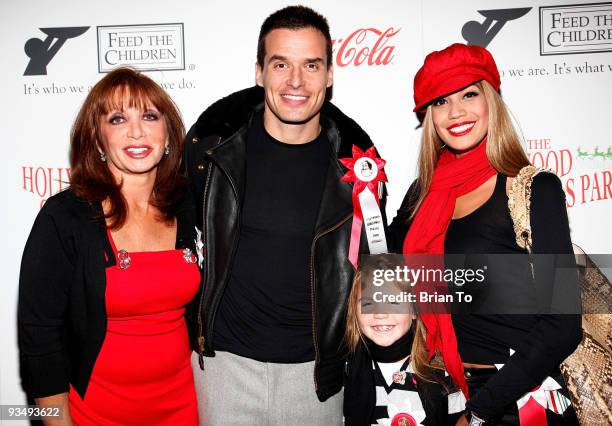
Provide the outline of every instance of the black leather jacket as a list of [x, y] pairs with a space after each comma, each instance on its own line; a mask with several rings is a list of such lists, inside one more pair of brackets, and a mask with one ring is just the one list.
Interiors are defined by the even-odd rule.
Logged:
[[[229, 279], [240, 232], [240, 213], [245, 193], [246, 135], [254, 112], [263, 108], [264, 92], [260, 87], [253, 87], [233, 94], [216, 102], [203, 113], [187, 134], [185, 145], [185, 166], [195, 198], [198, 224], [201, 228], [204, 247], [204, 261], [202, 275], [203, 292], [196, 298], [196, 304], [193, 308], [190, 329], [193, 348], [200, 354], [200, 364], [203, 369], [203, 356], [214, 356], [213, 326], [217, 310], [225, 287]], [[318, 397], [322, 402], [342, 389], [344, 356], [343, 339], [345, 328], [347, 302], [354, 271], [348, 259], [348, 252], [352, 213], [352, 184], [340, 181], [347, 169], [336, 159], [350, 156], [353, 143], [364, 150], [373, 145], [370, 138], [355, 122], [327, 101], [322, 108], [321, 124], [332, 146], [333, 159], [330, 163], [315, 228], [315, 235], [312, 242], [310, 270], [315, 366], [314, 379]], [[367, 251], [367, 242], [362, 234], [361, 249]], [[384, 198], [380, 204], [384, 213]]]

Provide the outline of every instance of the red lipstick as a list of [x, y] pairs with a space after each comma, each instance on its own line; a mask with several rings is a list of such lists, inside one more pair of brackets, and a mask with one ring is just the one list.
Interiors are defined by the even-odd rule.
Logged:
[[471, 132], [475, 125], [476, 121], [463, 121], [465, 122], [456, 123], [446, 128], [451, 135], [457, 137], [465, 135]]
[[134, 159], [142, 159], [148, 156], [152, 151], [152, 147], [147, 145], [131, 145], [123, 149], [127, 156]]

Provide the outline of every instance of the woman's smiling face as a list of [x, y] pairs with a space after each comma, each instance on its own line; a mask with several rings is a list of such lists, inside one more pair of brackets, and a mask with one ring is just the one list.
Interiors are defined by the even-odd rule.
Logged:
[[121, 181], [124, 175], [149, 173], [155, 175], [157, 166], [162, 159], [165, 147], [168, 143], [168, 135], [165, 118], [155, 107], [149, 106], [143, 110], [136, 107], [126, 107], [112, 110], [100, 118], [100, 148], [108, 158], [107, 165], [117, 180]]
[[441, 140], [458, 155], [462, 155], [477, 146], [487, 136], [489, 121], [489, 109], [482, 89], [479, 84], [474, 84], [452, 94], [434, 100], [431, 107], [432, 118], [435, 129]]

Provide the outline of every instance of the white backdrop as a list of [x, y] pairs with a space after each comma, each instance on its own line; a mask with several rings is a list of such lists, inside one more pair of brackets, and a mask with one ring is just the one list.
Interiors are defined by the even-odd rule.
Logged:
[[[334, 102], [363, 126], [388, 162], [389, 190], [388, 216], [391, 220], [415, 172], [416, 154], [420, 134], [412, 108], [412, 79], [428, 51], [440, 49], [453, 42], [475, 41], [488, 46], [502, 73], [502, 94], [518, 122], [535, 165], [546, 163], [560, 174], [566, 190], [573, 240], [592, 253], [610, 253], [612, 180], [612, 54], [604, 49], [612, 49], [612, 2], [580, 6], [581, 1], [528, 1], [472, 0], [459, 2], [425, 0], [333, 1], [314, 0], [302, 2], [328, 17], [334, 41]], [[118, 57], [116, 51], [147, 49], [157, 57], [149, 67], [184, 68], [180, 70], [150, 71], [149, 75], [165, 86], [181, 109], [186, 125], [190, 126], [205, 107], [221, 96], [253, 84], [257, 36], [261, 22], [272, 12], [289, 4], [285, 1], [263, 0], [257, 2], [174, 0], [84, 2], [80, 1], [6, 0], [0, 6], [0, 41], [3, 51], [1, 121], [4, 138], [1, 173], [3, 206], [1, 214], [3, 284], [0, 291], [0, 334], [2, 345], [0, 360], [0, 404], [20, 404], [25, 400], [19, 384], [15, 317], [20, 256], [31, 225], [43, 201], [58, 190], [68, 175], [68, 139], [71, 123], [90, 86], [100, 79], [98, 56]], [[130, 31], [146, 41], [155, 29], [171, 36], [138, 48], [109, 46], [108, 32]], [[33, 53], [50, 35], [66, 36], [65, 27], [88, 27], [83, 34], [67, 39], [54, 56], [45, 55], [53, 46]], [[24, 49], [27, 41], [33, 62]], [[98, 41], [98, 30], [105, 32]]]

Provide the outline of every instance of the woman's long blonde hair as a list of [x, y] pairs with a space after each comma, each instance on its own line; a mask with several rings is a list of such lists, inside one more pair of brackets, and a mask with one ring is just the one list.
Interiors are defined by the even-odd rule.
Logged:
[[[417, 377], [425, 381], [440, 383], [444, 388], [448, 390], [448, 384], [442, 379], [440, 374], [436, 374], [435, 370], [444, 371], [444, 366], [440, 357], [436, 356], [430, 361], [425, 343], [426, 328], [420, 319], [417, 314], [413, 324], [414, 330], [414, 336], [411, 351], [411, 360], [414, 373]], [[357, 271], [354, 278], [349, 298], [347, 313], [347, 323], [345, 333], [345, 341], [347, 348], [350, 353], [354, 353], [360, 343], [365, 344], [364, 337], [359, 327], [358, 318], [360, 307], [361, 280], [363, 275], [361, 271]]]
[[[498, 93], [485, 79], [475, 84], [482, 90], [489, 109], [489, 123], [487, 135], [488, 140], [486, 153], [490, 163], [498, 171], [506, 176], [513, 177], [517, 175], [520, 169], [530, 164], [527, 156], [521, 145], [520, 139], [512, 123], [507, 107]], [[428, 192], [436, 165], [444, 146], [435, 129], [432, 116], [432, 105], [430, 104], [427, 108], [423, 122], [423, 130], [418, 162], [418, 184], [421, 191], [411, 216], [415, 215]]]

